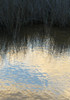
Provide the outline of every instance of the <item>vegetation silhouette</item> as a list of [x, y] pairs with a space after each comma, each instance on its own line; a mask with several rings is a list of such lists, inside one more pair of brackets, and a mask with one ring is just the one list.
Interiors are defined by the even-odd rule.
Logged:
[[59, 27], [64, 26], [68, 26], [70, 23], [70, 0], [19, 0], [21, 1], [17, 0], [0, 0], [0, 28], [3, 30], [7, 30], [10, 34], [13, 31], [17, 32], [18, 31], [19, 31], [21, 26], [29, 24], [29, 25], [32, 24], [41, 23], [49, 25], [52, 25], [61, 26]]
[[62, 50], [66, 51], [70, 46], [70, 30], [68, 29], [66, 30], [57, 28], [55, 29], [56, 28], [51, 28], [51, 29], [46, 27], [46, 28], [41, 25], [40, 26], [36, 25], [32, 26], [25, 26], [23, 30], [19, 32], [15, 39], [14, 40], [14, 35], [6, 34], [7, 33], [1, 34], [0, 35], [0, 52], [5, 52], [6, 54], [7, 50], [11, 50], [12, 48], [13, 52], [19, 52], [21, 50], [26, 53], [27, 52], [29, 48], [34, 49], [36, 47], [40, 47], [42, 49], [47, 49], [48, 46], [48, 51], [54, 53], [55, 50], [57, 54], [58, 52], [61, 53], [64, 51]]

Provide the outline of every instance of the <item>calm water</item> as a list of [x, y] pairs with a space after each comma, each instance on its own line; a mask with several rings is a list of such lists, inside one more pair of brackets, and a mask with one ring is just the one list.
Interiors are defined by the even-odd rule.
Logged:
[[24, 28], [15, 38], [13, 36], [7, 35], [4, 34], [0, 35], [0, 100], [70, 100], [70, 31], [67, 29], [60, 29], [56, 28], [52, 29], [45, 27], [47, 26], [39, 25], [40, 26], [36, 25], [35, 26], [25, 27]]

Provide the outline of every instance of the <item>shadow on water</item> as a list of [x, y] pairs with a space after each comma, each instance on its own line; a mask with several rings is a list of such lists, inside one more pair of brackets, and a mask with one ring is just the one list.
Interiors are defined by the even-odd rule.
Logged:
[[16, 52], [17, 51], [18, 51], [24, 47], [28, 48], [30, 46], [33, 50], [33, 47], [39, 47], [43, 48], [44, 46], [46, 49], [47, 44], [49, 48], [48, 47], [49, 52], [54, 52], [54, 51], [59, 53], [63, 53], [62, 52], [67, 50], [68, 48], [69, 50], [70, 44], [70, 30], [68, 29], [51, 28], [46, 27], [48, 26], [41, 25], [37, 26], [39, 25], [36, 25], [32, 26], [28, 26], [27, 28], [27, 26], [22, 29], [18, 35], [16, 32], [16, 38], [14, 38], [14, 32], [12, 36], [12, 34], [2, 33], [0, 33], [0, 51], [2, 51], [6, 52], [8, 49], [9, 48], [13, 47], [13, 51], [15, 47]]
[[[70, 47], [70, 30], [69, 29], [58, 29], [58, 28], [53, 28], [53, 29], [52, 28], [50, 33], [50, 38], [51, 38], [51, 45], [53, 45], [53, 50], [57, 51], [57, 52], [62, 53], [63, 51], [66, 51]], [[51, 47], [52, 47], [52, 46]]]

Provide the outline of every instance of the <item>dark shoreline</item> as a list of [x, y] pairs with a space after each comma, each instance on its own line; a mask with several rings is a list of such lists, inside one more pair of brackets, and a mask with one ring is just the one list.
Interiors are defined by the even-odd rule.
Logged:
[[1, 0], [0, 3], [0, 28], [3, 30], [12, 31], [13, 27], [16, 31], [17, 28], [18, 30], [22, 27], [21, 26], [33, 24], [38, 24], [42, 23], [52, 27], [53, 26], [62, 27], [66, 27], [70, 26], [70, 1], [68, 0], [62, 0], [64, 1], [60, 0], [61, 1], [57, 0], [32, 0], [33, 1], [25, 0], [11, 0], [13, 1], [9, 0]]

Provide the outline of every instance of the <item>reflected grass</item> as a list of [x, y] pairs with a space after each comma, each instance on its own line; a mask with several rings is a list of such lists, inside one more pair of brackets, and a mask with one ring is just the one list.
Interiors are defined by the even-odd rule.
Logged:
[[[65, 30], [65, 31], [61, 29], [60, 31], [56, 28], [51, 30], [47, 27], [39, 26], [29, 26], [24, 28], [26, 29], [21, 31], [15, 39], [13, 35], [4, 34], [0, 36], [0, 62], [3, 61], [1, 66], [0, 69], [0, 70], [2, 74], [0, 76], [2, 80], [0, 80], [0, 89], [2, 89], [0, 92], [0, 99], [3, 100], [23, 100], [21, 99], [28, 100], [39, 100], [37, 99], [44, 100], [67, 100], [70, 98], [69, 92], [70, 90], [69, 80], [70, 66], [70, 59], [69, 54], [70, 56], [70, 51], [66, 51], [66, 50], [70, 50], [69, 45], [70, 47], [70, 35], [68, 30]], [[43, 88], [43, 90], [39, 89], [39, 86], [42, 88]], [[60, 53], [59, 54], [59, 55], [56, 54]], [[66, 54], [69, 53], [68, 55]], [[42, 86], [40, 86], [41, 85], [42, 83]]]
[[29, 28], [29, 26], [27, 27], [26, 25], [24, 29], [21, 29], [20, 33], [18, 33], [18, 34], [14, 39], [14, 35], [10, 35], [5, 33], [1, 33], [0, 36], [0, 52], [5, 53], [9, 50], [9, 52], [12, 48], [14, 54], [14, 52], [17, 52], [23, 49], [24, 53], [25, 51], [25, 54], [28, 48], [32, 48], [32, 49], [36, 47], [41, 47], [43, 51], [43, 49], [44, 47], [46, 51], [47, 48], [49, 52], [56, 53], [54, 52], [59, 53], [57, 52], [61, 53], [65, 51], [65, 53], [68, 49], [69, 51], [70, 43], [70, 30], [68, 29], [60, 29], [59, 31], [59, 28], [50, 28], [45, 25], [46, 26], [41, 25], [37, 26], [39, 25], [34, 25], [33, 27], [32, 24]]

